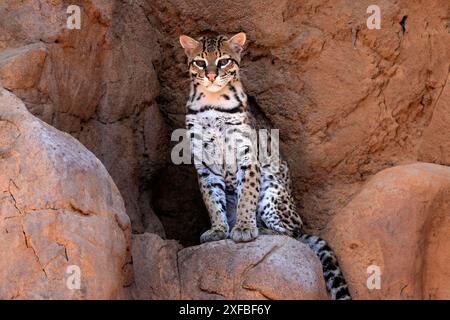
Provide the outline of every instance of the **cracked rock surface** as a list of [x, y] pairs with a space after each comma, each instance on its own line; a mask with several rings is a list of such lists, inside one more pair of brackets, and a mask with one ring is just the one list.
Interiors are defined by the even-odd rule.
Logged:
[[235, 243], [230, 240], [222, 240], [184, 249], [174, 241], [165, 241], [155, 234], [146, 233], [139, 235], [133, 235], [133, 260], [134, 272], [136, 281], [131, 288], [134, 298], [145, 299], [303, 299], [328, 299], [319, 260], [307, 246], [294, 239], [283, 236], [261, 236], [249, 243]]
[[[106, 170], [95, 156], [71, 136], [55, 129], [30, 114], [23, 103], [10, 92], [0, 88], [0, 295], [0, 299], [117, 299], [125, 297], [123, 287], [127, 285], [130, 275], [130, 222], [125, 210], [120, 193]], [[78, 266], [80, 273], [79, 289], [72, 277], [71, 266]]]

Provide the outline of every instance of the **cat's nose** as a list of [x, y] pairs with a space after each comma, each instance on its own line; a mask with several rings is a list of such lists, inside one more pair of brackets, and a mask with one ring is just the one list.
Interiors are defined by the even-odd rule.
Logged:
[[207, 73], [207, 78], [212, 82], [214, 81], [217, 76], [217, 74], [213, 73]]

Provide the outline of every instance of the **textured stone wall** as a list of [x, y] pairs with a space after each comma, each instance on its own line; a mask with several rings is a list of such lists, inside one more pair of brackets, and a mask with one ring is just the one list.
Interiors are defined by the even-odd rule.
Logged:
[[[183, 125], [185, 100], [189, 91], [184, 55], [178, 43], [178, 36], [183, 33], [194, 36], [217, 32], [229, 34], [244, 30], [249, 37], [243, 60], [242, 77], [253, 107], [263, 122], [280, 130], [283, 151], [291, 167], [296, 198], [309, 230], [320, 232], [332, 216], [358, 192], [367, 179], [384, 168], [419, 160], [448, 165], [450, 161], [448, 133], [450, 129], [449, 46], [449, 3], [445, 0], [423, 1], [376, 1], [381, 10], [381, 30], [368, 30], [366, 8], [374, 1], [221, 1], [129, 1], [11, 1], [0, 6], [0, 78], [4, 86], [22, 98], [33, 113], [52, 125], [75, 136], [101, 159], [121, 191], [135, 232], [151, 231], [192, 244], [208, 223], [198, 192], [194, 174], [190, 168], [173, 166], [170, 162], [170, 132]], [[65, 26], [67, 15], [65, 11], [69, 3], [82, 6], [82, 30], [68, 30]]]

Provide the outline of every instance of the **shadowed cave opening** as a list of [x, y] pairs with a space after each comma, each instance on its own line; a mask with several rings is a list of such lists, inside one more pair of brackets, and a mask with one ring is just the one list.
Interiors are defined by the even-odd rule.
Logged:
[[152, 179], [151, 184], [153, 190], [151, 202], [155, 213], [160, 220], [164, 228], [167, 239], [174, 239], [179, 241], [183, 246], [190, 246], [199, 244], [200, 235], [209, 228], [210, 224], [208, 214], [198, 187], [195, 169], [190, 165], [175, 165], [171, 164], [159, 171]]

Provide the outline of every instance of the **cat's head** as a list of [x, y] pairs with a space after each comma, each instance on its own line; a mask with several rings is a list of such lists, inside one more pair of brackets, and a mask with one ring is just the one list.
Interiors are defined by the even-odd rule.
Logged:
[[224, 36], [220, 36], [213, 38], [204, 38], [197, 40], [184, 35], [180, 36], [180, 43], [184, 50], [188, 58], [189, 70], [192, 80], [199, 83], [211, 92], [218, 92], [227, 85], [227, 83], [238, 75], [239, 65], [242, 51], [246, 38], [245, 33], [238, 33], [229, 39]]

